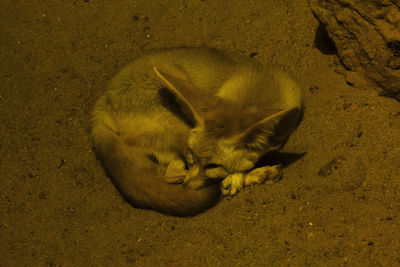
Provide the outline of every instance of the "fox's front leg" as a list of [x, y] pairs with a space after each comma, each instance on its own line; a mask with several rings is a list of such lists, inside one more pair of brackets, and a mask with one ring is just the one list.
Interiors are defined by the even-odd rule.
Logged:
[[235, 195], [243, 189], [245, 182], [245, 174], [243, 173], [234, 173], [229, 175], [222, 181], [221, 186], [221, 191], [223, 195], [227, 196], [231, 196]]
[[254, 184], [259, 184], [263, 183], [267, 181], [276, 182], [280, 180], [282, 175], [281, 169], [281, 165], [277, 165], [271, 166], [266, 166], [254, 169], [245, 175], [245, 179], [244, 180], [245, 186], [248, 186]]
[[281, 177], [281, 165], [276, 165], [272, 166], [266, 166], [254, 169], [247, 173], [235, 173], [228, 176], [222, 181], [221, 186], [221, 190], [223, 195], [227, 196], [231, 196], [235, 195], [242, 190], [244, 186], [248, 186], [254, 184], [259, 184], [263, 183], [268, 180], [274, 182], [279, 181]]

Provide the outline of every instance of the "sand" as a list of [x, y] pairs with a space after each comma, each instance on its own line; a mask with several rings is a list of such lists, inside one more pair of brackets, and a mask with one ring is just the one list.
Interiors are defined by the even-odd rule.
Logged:
[[[400, 265], [400, 102], [381, 96], [370, 85], [356, 88], [349, 85], [340, 73], [336, 56], [323, 54], [315, 47], [314, 40], [318, 24], [304, 0], [292, 1], [275, 0], [239, 1], [154, 1], [140, 0], [98, 1], [92, 0], [38, 1], [19, 1], [3, 0], [0, 4], [0, 113], [0, 266], [127, 266], [296, 266], [391, 266]], [[204, 46], [220, 48], [235, 54], [250, 56], [257, 60], [279, 64], [296, 76], [302, 88], [305, 106], [303, 120], [282, 151], [298, 153], [306, 152], [305, 156], [284, 169], [281, 182], [248, 187], [235, 197], [223, 199], [213, 208], [193, 218], [168, 217], [152, 211], [136, 209], [125, 203], [104, 172], [93, 151], [90, 136], [90, 115], [94, 102], [102, 93], [108, 81], [124, 66], [148, 49], [178, 46]]]

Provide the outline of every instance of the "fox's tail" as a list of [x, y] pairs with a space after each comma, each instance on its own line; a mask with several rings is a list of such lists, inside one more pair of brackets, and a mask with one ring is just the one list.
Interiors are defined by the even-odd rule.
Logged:
[[189, 189], [180, 184], [170, 184], [165, 181], [163, 177], [165, 172], [164, 168], [150, 160], [144, 153], [123, 143], [119, 136], [101, 122], [96, 122], [92, 131], [94, 137], [95, 149], [99, 156], [106, 171], [109, 175], [117, 188], [123, 196], [127, 202], [131, 203], [134, 207], [141, 208], [152, 209], [166, 214], [178, 216], [189, 216], [197, 214], [212, 206], [217, 202], [220, 195], [220, 191], [219, 186], [215, 184], [195, 190]]

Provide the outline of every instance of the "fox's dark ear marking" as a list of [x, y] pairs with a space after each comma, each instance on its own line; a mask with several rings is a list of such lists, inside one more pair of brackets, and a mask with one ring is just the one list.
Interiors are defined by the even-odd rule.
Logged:
[[[164, 83], [170, 92], [175, 98], [176, 103], [180, 106], [180, 112], [187, 118], [192, 126], [196, 126], [203, 123], [203, 119], [200, 116], [198, 112], [192, 103], [193, 92], [201, 90], [188, 81], [186, 81], [168, 74], [166, 73], [162, 73], [155, 67], [152, 68], [157, 75]], [[171, 95], [165, 92], [159, 92], [168, 97], [171, 97]]]
[[173, 114], [179, 118], [186, 124], [190, 127], [192, 128], [196, 127], [197, 123], [198, 123], [191, 112], [190, 112], [186, 109], [182, 107], [182, 104], [178, 101], [177, 100], [176, 95], [171, 92], [168, 88], [163, 87], [157, 91], [161, 101], [161, 105], [163, 106], [167, 109]]
[[276, 113], [254, 124], [248, 128], [240, 134], [240, 144], [250, 149], [255, 150], [262, 150], [268, 147], [274, 147], [278, 148], [296, 127], [300, 114], [300, 109], [297, 107], [285, 110]]

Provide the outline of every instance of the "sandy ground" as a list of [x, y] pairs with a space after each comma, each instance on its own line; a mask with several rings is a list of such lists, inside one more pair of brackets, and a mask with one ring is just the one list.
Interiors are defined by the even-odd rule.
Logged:
[[[205, 266], [343, 266], [400, 266], [400, 102], [381, 96], [371, 88], [352, 88], [337, 71], [335, 55], [325, 55], [315, 48], [314, 39], [318, 23], [303, 0], [211, 1], [159, 1], [137, 0], [100, 1], [90, 0], [40, 1], [21, 1], [1, 0], [0, 5], [0, 74], [1, 78], [0, 95], [1, 126], [0, 147], [0, 266], [80, 266], [87, 265], [120, 266], [136, 264], [140, 266]], [[105, 85], [116, 72], [146, 49], [173, 46], [209, 46], [283, 65], [297, 77], [302, 87], [305, 104], [304, 119], [283, 150], [289, 152], [307, 152], [306, 156], [284, 169], [284, 177], [279, 183], [250, 187], [233, 198], [223, 200], [215, 207], [194, 218], [169, 217], [152, 211], [134, 209], [123, 200], [103, 171], [93, 152], [89, 135], [91, 110], [94, 102], [103, 92]]]

